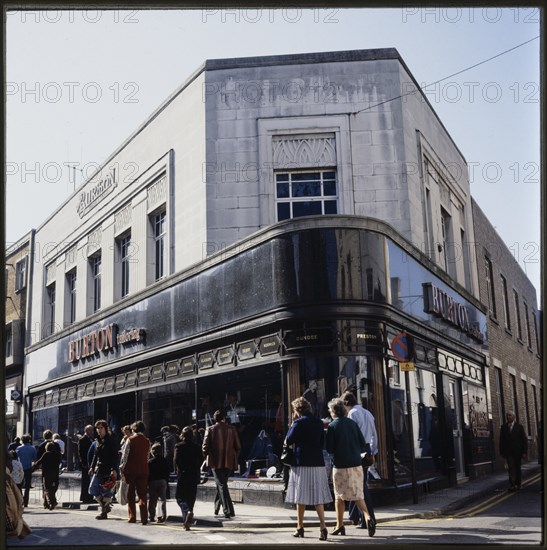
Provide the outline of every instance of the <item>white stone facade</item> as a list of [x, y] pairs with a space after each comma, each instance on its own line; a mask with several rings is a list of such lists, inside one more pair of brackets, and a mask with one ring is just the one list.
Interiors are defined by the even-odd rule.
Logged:
[[[105, 161], [100, 173], [84, 184], [37, 230], [31, 325], [42, 327], [33, 331], [32, 345], [74, 329], [74, 325], [99, 319], [107, 308], [126, 307], [131, 298], [207, 257], [277, 221], [276, 174], [324, 171], [336, 174], [336, 213], [377, 218], [387, 222], [451, 275], [457, 283], [477, 298], [478, 288], [474, 255], [466, 251], [465, 242], [474, 242], [467, 164], [422, 93], [403, 95], [416, 84], [395, 49], [208, 61]], [[153, 229], [156, 214], [165, 212], [164, 249], [166, 268], [158, 280]], [[91, 257], [101, 251], [100, 308], [94, 307]], [[122, 297], [122, 240], [130, 237], [128, 292]], [[71, 311], [67, 273], [76, 273], [75, 310]], [[48, 289], [55, 285], [54, 305], [48, 302]]]

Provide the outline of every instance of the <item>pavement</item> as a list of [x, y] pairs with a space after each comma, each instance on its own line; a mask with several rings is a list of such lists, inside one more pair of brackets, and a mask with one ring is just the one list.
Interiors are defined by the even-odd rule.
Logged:
[[[375, 507], [376, 519], [380, 529], [382, 523], [417, 518], [431, 518], [448, 515], [465, 506], [476, 501], [482, 497], [493, 493], [507, 491], [508, 479], [506, 471], [467, 481], [452, 487], [431, 493], [424, 493], [419, 496], [419, 502]], [[225, 519], [222, 514], [215, 516], [213, 502], [196, 501], [194, 509], [194, 521], [196, 526], [243, 528], [266, 528], [275, 525], [279, 527], [293, 527], [296, 523], [296, 510], [288, 507], [280, 506], [267, 506], [234, 502], [236, 516], [230, 519]], [[95, 510], [99, 507], [95, 504], [85, 505], [71, 499], [76, 492], [72, 489], [59, 489], [57, 494], [59, 505], [65, 508], [73, 508]], [[181, 512], [174, 499], [168, 499], [167, 504], [167, 523], [182, 523]], [[535, 462], [522, 464], [523, 480], [542, 472], [542, 467]], [[320, 525], [317, 516], [311, 508], [305, 515], [306, 526], [312, 527]], [[116, 503], [109, 515], [127, 518], [127, 507]], [[325, 511], [327, 526], [334, 526], [336, 522], [334, 511]], [[34, 490], [35, 498], [31, 500], [30, 506], [39, 504], [40, 491]], [[350, 523], [346, 513], [345, 524]]]

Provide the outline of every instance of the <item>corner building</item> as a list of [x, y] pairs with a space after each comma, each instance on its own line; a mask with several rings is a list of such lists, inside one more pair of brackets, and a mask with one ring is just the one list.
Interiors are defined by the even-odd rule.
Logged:
[[27, 349], [26, 382], [31, 398], [30, 421], [35, 438], [48, 426], [71, 438], [93, 419], [106, 417], [114, 429], [141, 417], [153, 438], [165, 424], [206, 426], [214, 410], [223, 406], [239, 430], [242, 443], [241, 472], [245, 471], [260, 429], [269, 430], [277, 455], [290, 419], [289, 402], [302, 394], [311, 400], [318, 416], [327, 417], [327, 400], [353, 386], [376, 417], [379, 439], [377, 499], [446, 486], [491, 471], [494, 458], [490, 425], [470, 401], [470, 395], [486, 403], [486, 309], [480, 302], [473, 229], [471, 201], [466, 162], [395, 49], [384, 49], [206, 61], [36, 232], [37, 253], [31, 319], [43, 328]]

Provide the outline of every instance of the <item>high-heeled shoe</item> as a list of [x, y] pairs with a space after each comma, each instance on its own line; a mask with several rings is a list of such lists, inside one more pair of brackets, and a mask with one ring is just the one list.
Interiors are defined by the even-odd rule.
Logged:
[[341, 527], [335, 529], [331, 534], [334, 535], [339, 535], [343, 536], [346, 534], [345, 531], [345, 526], [342, 525]]
[[322, 528], [324, 529], [320, 529], [320, 533], [319, 540], [324, 541], [328, 540], [327, 539], [328, 533], [327, 528]]
[[304, 538], [304, 529], [302, 526], [301, 528], [297, 528], [297, 530], [293, 533], [293, 537], [299, 538], [297, 537]]

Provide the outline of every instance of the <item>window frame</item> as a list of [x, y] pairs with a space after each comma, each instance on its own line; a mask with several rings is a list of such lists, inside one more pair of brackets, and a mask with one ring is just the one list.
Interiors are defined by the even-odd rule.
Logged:
[[150, 219], [152, 226], [152, 233], [154, 245], [154, 281], [158, 281], [166, 277], [168, 273], [167, 259], [167, 238], [168, 234], [167, 227], [167, 213], [164, 206], [161, 210], [151, 214]]
[[98, 312], [101, 308], [102, 292], [102, 252], [98, 251], [89, 258], [90, 272], [91, 284], [93, 292], [92, 301], [92, 313]]
[[120, 296], [122, 299], [129, 295], [130, 291], [130, 277], [131, 269], [130, 271], [131, 255], [130, 250], [132, 242], [131, 239], [131, 232], [129, 231], [117, 237], [120, 266], [120, 278], [119, 282]]
[[45, 319], [44, 328], [45, 336], [49, 336], [55, 333], [55, 326], [56, 318], [55, 320], [56, 296], [56, 282], [54, 281], [47, 285], [46, 286], [46, 300], [44, 304], [45, 306]]
[[[274, 190], [275, 218], [276, 222], [303, 217], [310, 215], [323, 215], [338, 214], [340, 210], [340, 198], [338, 176], [336, 167], [326, 167], [322, 168], [313, 168], [292, 170], [282, 169], [274, 170]], [[298, 174], [316, 174], [320, 175], [318, 179], [310, 179], [305, 182], [310, 183], [318, 183], [320, 187], [320, 194], [308, 196], [294, 196], [293, 193], [295, 185], [300, 182], [293, 181], [293, 177]], [[320, 203], [322, 212], [315, 214], [294, 215], [294, 205], [300, 203]], [[325, 183], [332, 181], [323, 176], [328, 173], [334, 173], [334, 179], [335, 195], [325, 195]], [[279, 184], [288, 183], [289, 197], [278, 197]], [[284, 217], [280, 220], [279, 209], [280, 204], [289, 204], [289, 217]], [[327, 202], [334, 202], [336, 206], [336, 212], [325, 212], [325, 207]], [[288, 182], [282, 182], [277, 179], [281, 176], [288, 176]]]
[[493, 269], [493, 265], [491, 260], [487, 254], [484, 257], [485, 279], [487, 292], [488, 304], [488, 308], [489, 314], [491, 318], [497, 321], [497, 310], [495, 296], [494, 278]]
[[76, 316], [77, 312], [76, 308], [77, 306], [77, 271], [75, 268], [65, 273], [66, 287], [66, 294], [67, 302], [65, 312], [65, 323], [69, 325], [73, 324], [76, 320]]
[[509, 300], [508, 293], [508, 287], [507, 280], [503, 274], [500, 274], [500, 278], [502, 283], [502, 302], [504, 314], [504, 318], [505, 328], [510, 333], [512, 328], [511, 320]]
[[15, 263], [15, 292], [17, 293], [22, 291], [26, 286], [27, 259], [26, 255], [25, 257]]
[[513, 299], [516, 313], [517, 335], [517, 340], [521, 343], [523, 343], [522, 336], [522, 325], [520, 311], [520, 300], [519, 295], [516, 289], [513, 289]]

